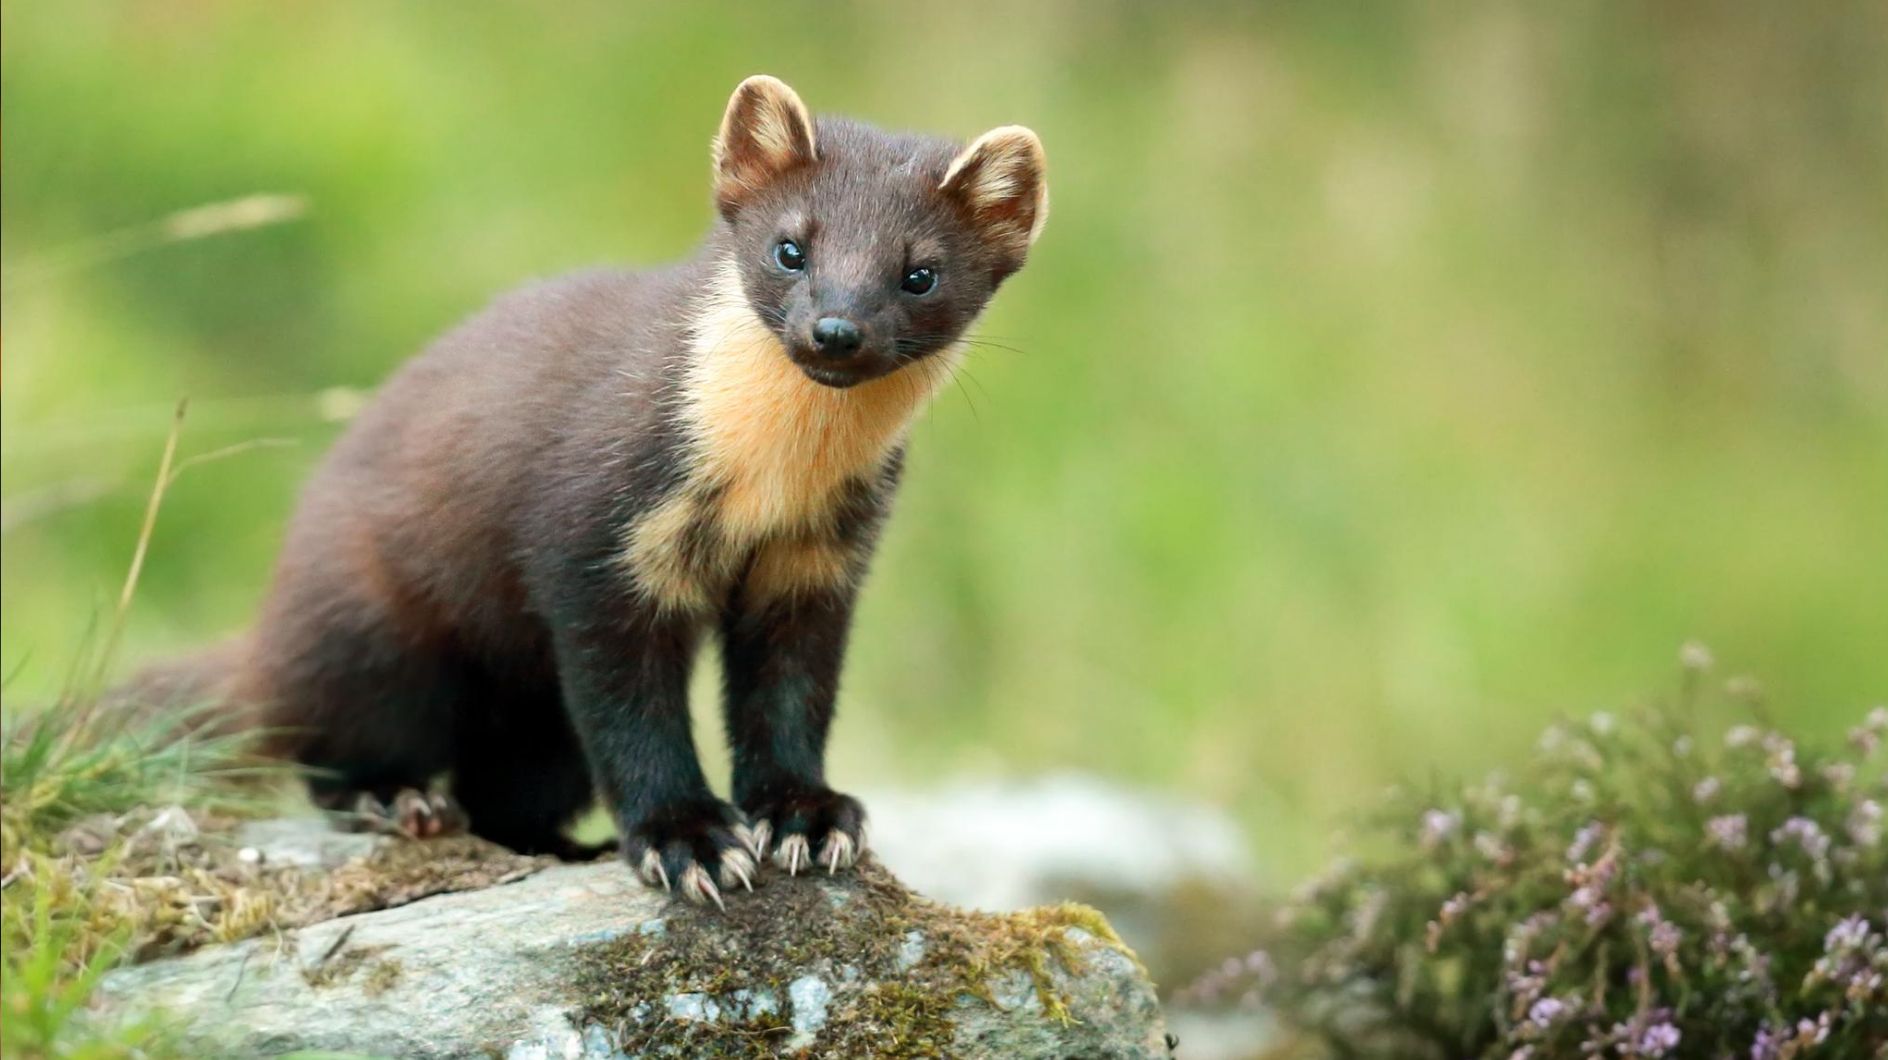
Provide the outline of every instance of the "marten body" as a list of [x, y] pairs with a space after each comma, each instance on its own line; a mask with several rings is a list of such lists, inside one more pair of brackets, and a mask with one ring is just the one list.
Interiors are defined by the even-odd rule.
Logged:
[[[701, 901], [751, 877], [756, 859], [844, 868], [862, 848], [862, 807], [826, 785], [822, 758], [854, 600], [897, 483], [908, 426], [951, 371], [961, 333], [1022, 259], [1047, 213], [1040, 144], [1026, 129], [1002, 128], [968, 146], [811, 117], [786, 85], [754, 77], [736, 90], [715, 145], [716, 227], [693, 259], [656, 272], [594, 271], [531, 286], [502, 298], [404, 367], [354, 422], [310, 482], [291, 525], [261, 618], [227, 675], [233, 696], [256, 706], [282, 753], [310, 767], [316, 801], [338, 808], [422, 790], [443, 774], [472, 831], [520, 850], [575, 854], [564, 828], [600, 794], [618, 821], [623, 853], [645, 879]], [[721, 638], [734, 791], [731, 804], [712, 794], [697, 762], [685, 699], [697, 646], [707, 634]]]

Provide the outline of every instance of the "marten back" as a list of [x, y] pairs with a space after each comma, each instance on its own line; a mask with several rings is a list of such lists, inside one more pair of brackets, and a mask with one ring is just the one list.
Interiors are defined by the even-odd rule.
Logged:
[[542, 623], [524, 588], [523, 561], [532, 550], [556, 546], [558, 492], [599, 465], [626, 459], [671, 460], [675, 433], [661, 414], [687, 309], [688, 269], [654, 273], [600, 270], [535, 284], [500, 298], [402, 368], [348, 429], [308, 483], [287, 534], [263, 628], [296, 621], [302, 593], [371, 594], [384, 600], [393, 624], [418, 641], [453, 636], [461, 649], [491, 655], [515, 655], [523, 628]]

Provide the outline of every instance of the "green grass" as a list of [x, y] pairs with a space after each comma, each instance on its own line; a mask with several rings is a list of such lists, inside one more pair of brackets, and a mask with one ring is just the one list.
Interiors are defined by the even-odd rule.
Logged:
[[[1056, 205], [1042, 243], [980, 329], [991, 341], [916, 433], [907, 483], [859, 618], [831, 772], [849, 785], [1076, 767], [1230, 806], [1249, 823], [1270, 876], [1285, 881], [1315, 865], [1330, 825], [1397, 776], [1472, 776], [1520, 752], [1550, 716], [1627, 703], [1675, 644], [1696, 635], [1769, 682], [1804, 734], [1831, 736], [1888, 688], [1888, 241], [1888, 14], [1878, 2], [1841, 0], [1789, 12], [1745, 0], [1694, 10], [1631, 3], [1415, 5], [811, 5], [506, 4], [144, 5], [81, 0], [0, 10], [6, 386], [0, 393], [0, 460], [7, 514], [0, 612], [11, 703], [49, 700], [66, 672], [71, 633], [110, 604], [175, 398], [192, 397], [192, 441], [207, 450], [268, 435], [299, 444], [214, 464], [173, 491], [123, 643], [128, 663], [199, 645], [250, 620], [296, 492], [350, 404], [441, 328], [519, 280], [601, 261], [659, 262], [686, 252], [709, 221], [705, 147], [731, 86], [756, 70], [785, 76], [815, 108], [965, 135], [1020, 120], [1044, 136]], [[297, 220], [48, 271], [105, 235], [259, 192], [302, 196]]]
[[101, 977], [133, 951], [130, 944], [156, 910], [139, 910], [122, 898], [100, 894], [113, 874], [118, 838], [106, 850], [82, 855], [66, 850], [61, 831], [94, 815], [119, 815], [154, 807], [188, 805], [192, 814], [226, 814], [258, 804], [254, 785], [232, 786], [236, 778], [253, 778], [257, 770], [236, 737], [203, 737], [188, 717], [126, 721], [69, 704], [35, 716], [23, 726], [11, 723], [0, 737], [0, 801], [4, 815], [4, 850], [0, 852], [0, 978], [5, 982], [0, 999], [0, 1056], [70, 1058], [168, 1056], [160, 1023], [146, 1019], [123, 1026], [97, 1026], [82, 1019], [84, 1003]]
[[[118, 599], [99, 636], [84, 637], [56, 701], [40, 709], [8, 711], [0, 720], [0, 921], [0, 1054], [6, 1057], [129, 1058], [175, 1056], [159, 1016], [107, 1024], [85, 1018], [85, 1004], [105, 973], [132, 955], [167, 913], [164, 888], [145, 892], [114, 878], [127, 849], [127, 837], [156, 808], [187, 805], [193, 815], [228, 815], [256, 808], [267, 800], [259, 780], [281, 770], [254, 759], [249, 734], [219, 731], [218, 719], [206, 709], [187, 707], [158, 712], [102, 694], [166, 494], [183, 470], [222, 454], [176, 461], [185, 409], [176, 410]], [[65, 838], [67, 829], [102, 817], [113, 823], [93, 829], [101, 849], [77, 849]]]

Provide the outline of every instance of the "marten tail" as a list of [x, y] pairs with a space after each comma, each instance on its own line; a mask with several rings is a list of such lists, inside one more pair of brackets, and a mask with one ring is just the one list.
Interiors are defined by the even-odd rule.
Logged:
[[242, 694], [242, 675], [249, 648], [248, 636], [237, 636], [203, 650], [148, 666], [101, 696], [100, 708], [131, 721], [174, 722], [194, 736], [232, 736], [255, 729], [259, 722], [255, 708]]

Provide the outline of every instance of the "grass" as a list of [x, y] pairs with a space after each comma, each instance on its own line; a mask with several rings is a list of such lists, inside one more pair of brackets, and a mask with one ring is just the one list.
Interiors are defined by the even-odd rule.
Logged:
[[[246, 735], [220, 732], [208, 710], [186, 709], [157, 713], [106, 697], [102, 687], [135, 594], [166, 491], [191, 462], [175, 460], [186, 406], [178, 404], [118, 602], [95, 649], [81, 652], [57, 703], [34, 712], [9, 711], [0, 721], [0, 965], [4, 980], [0, 1050], [7, 1057], [138, 1057], [167, 1055], [162, 1026], [148, 1019], [104, 1028], [82, 1019], [85, 1002], [103, 974], [190, 915], [210, 937], [223, 938], [256, 919], [252, 906], [225, 907], [212, 925], [192, 903], [171, 892], [187, 886], [136, 888], [119, 879], [133, 837], [180, 815], [185, 804], [200, 818], [239, 813], [259, 805], [257, 780], [280, 772], [253, 759]], [[75, 841], [68, 831], [93, 821], [84, 842]]]

